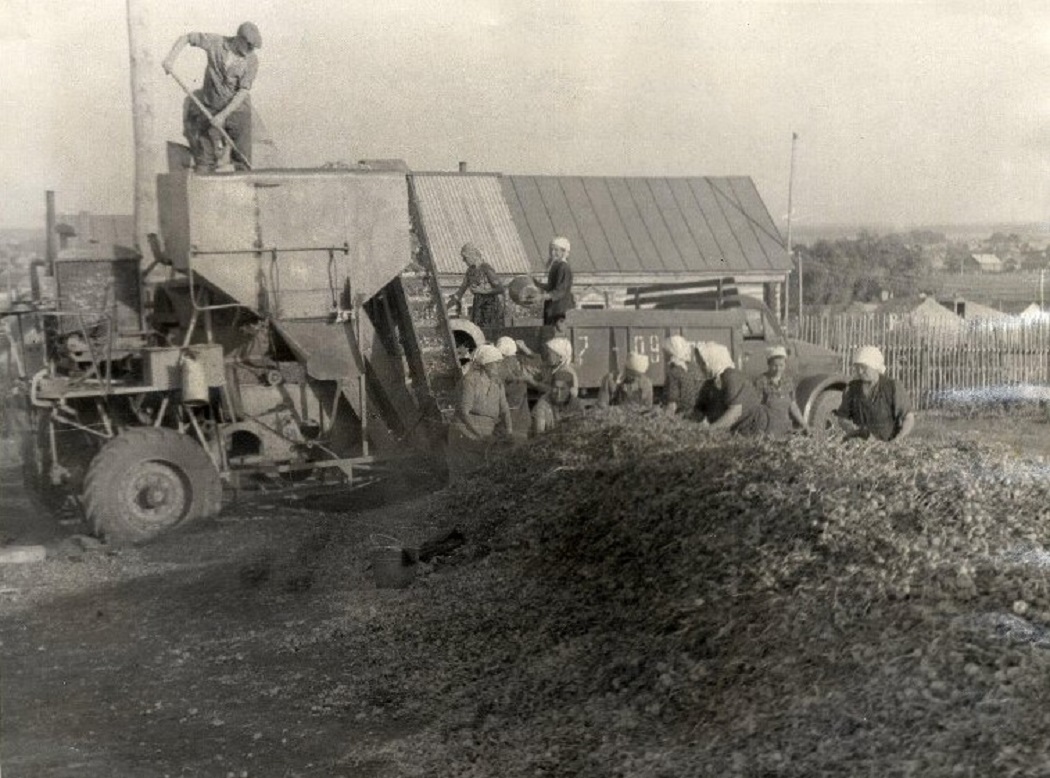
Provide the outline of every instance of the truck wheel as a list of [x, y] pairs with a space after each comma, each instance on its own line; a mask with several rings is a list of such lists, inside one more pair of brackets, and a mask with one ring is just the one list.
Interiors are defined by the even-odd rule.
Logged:
[[86, 515], [94, 531], [112, 543], [137, 543], [145, 541], [176, 525], [218, 513], [221, 507], [221, 484], [219, 476], [202, 447], [190, 437], [166, 428], [134, 428], [123, 433], [105, 444], [92, 461], [86, 477], [83, 499]]
[[841, 429], [837, 418], [834, 414], [841, 404], [842, 390], [826, 390], [819, 395], [812, 409], [809, 421], [809, 427], [815, 437], [820, 438], [827, 438]]

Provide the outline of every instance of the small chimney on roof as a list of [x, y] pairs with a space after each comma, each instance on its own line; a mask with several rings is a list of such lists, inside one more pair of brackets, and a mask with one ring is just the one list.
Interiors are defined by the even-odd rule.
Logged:
[[458, 164], [459, 173], [467, 173], [467, 161], [460, 161]]

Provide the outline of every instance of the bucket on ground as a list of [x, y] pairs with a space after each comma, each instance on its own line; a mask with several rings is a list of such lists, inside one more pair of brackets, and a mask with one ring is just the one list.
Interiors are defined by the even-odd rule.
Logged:
[[374, 581], [377, 588], [403, 588], [409, 585], [415, 577], [416, 571], [415, 555], [407, 549], [395, 538], [383, 535], [372, 535], [372, 544], [370, 558]]

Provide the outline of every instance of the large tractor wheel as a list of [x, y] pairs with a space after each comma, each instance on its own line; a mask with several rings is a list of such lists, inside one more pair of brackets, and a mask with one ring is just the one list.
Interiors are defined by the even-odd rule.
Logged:
[[190, 437], [166, 428], [133, 428], [119, 435], [104, 446], [93, 459], [86, 478], [83, 497], [85, 512], [95, 532], [113, 543], [137, 543], [145, 541], [174, 526], [218, 513], [221, 507], [221, 482], [218, 474], [202, 447]]
[[840, 406], [843, 394], [841, 390], [824, 390], [817, 398], [810, 414], [809, 427], [815, 437], [820, 438], [827, 438], [842, 430], [840, 424], [834, 413]]

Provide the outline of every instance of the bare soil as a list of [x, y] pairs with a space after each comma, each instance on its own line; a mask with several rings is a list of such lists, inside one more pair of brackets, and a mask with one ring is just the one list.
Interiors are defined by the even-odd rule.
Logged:
[[[2, 702], [0, 766], [9, 778], [212, 776], [391, 776], [404, 774], [402, 754], [436, 732], [432, 708], [405, 705], [412, 678], [391, 678], [375, 655], [400, 650], [380, 628], [403, 613], [408, 619], [424, 600], [413, 590], [377, 589], [369, 566], [376, 533], [392, 535], [411, 545], [444, 529], [425, 520], [432, 497], [372, 491], [330, 495], [322, 501], [270, 500], [230, 505], [219, 518], [169, 535], [143, 547], [116, 549], [92, 542], [74, 515], [50, 516], [21, 491], [18, 467], [8, 459], [0, 477], [0, 542], [46, 544], [49, 558], [38, 564], [0, 566], [0, 698]], [[1050, 456], [1050, 424], [1038, 418], [963, 419], [922, 417], [915, 436], [931, 440], [970, 438], [1004, 443], [1023, 454]], [[373, 675], [353, 685], [370, 693], [340, 694], [349, 673]], [[369, 644], [368, 663], [348, 652]], [[426, 647], [405, 647], [424, 656]]]
[[47, 544], [48, 558], [42, 563], [0, 567], [0, 651], [2, 655], [2, 769], [6, 776], [99, 776], [381, 776], [381, 765], [344, 764], [359, 746], [391, 740], [413, 729], [411, 723], [385, 723], [368, 701], [321, 714], [316, 700], [335, 684], [342, 658], [317, 651], [280, 651], [289, 636], [307, 635], [329, 621], [396, 606], [404, 591], [377, 589], [367, 568], [372, 534], [379, 531], [417, 538], [426, 528], [411, 524], [412, 506], [402, 503], [375, 508], [383, 496], [377, 492], [343, 495], [339, 512], [302, 507], [282, 502], [231, 506], [217, 519], [162, 538], [143, 548], [112, 549], [90, 542], [75, 517], [61, 520], [49, 516], [21, 492], [19, 470], [9, 467], [3, 471], [2, 532], [6, 542]]

